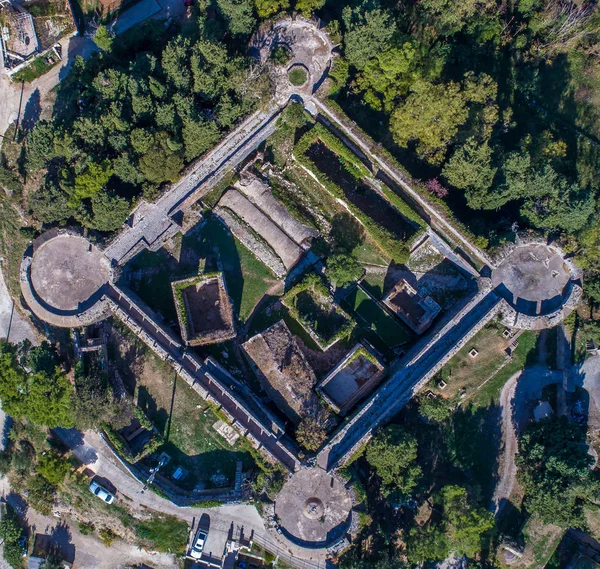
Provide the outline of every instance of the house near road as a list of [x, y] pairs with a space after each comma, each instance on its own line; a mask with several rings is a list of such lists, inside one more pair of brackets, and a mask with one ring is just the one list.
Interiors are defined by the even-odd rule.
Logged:
[[2, 16], [0, 27], [0, 58], [5, 72], [12, 77], [17, 73], [35, 62], [35, 69], [31, 72], [39, 76], [59, 62], [62, 57], [59, 41], [74, 34], [76, 30], [76, 25], [70, 2], [59, 0], [46, 0], [34, 4], [30, 2], [19, 2], [15, 0], [0, 0], [0, 12]]

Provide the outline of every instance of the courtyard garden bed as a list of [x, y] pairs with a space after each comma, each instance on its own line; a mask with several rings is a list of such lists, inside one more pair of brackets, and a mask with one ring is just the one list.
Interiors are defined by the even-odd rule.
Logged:
[[327, 288], [319, 276], [313, 273], [306, 276], [303, 281], [294, 287], [282, 297], [282, 303], [286, 306], [293, 317], [298, 320], [321, 349], [325, 350], [341, 339], [346, 337], [351, 333], [354, 324], [352, 320], [340, 307], [336, 305]]
[[393, 203], [364, 181], [369, 172], [356, 156], [338, 139], [323, 126], [317, 124], [298, 141], [294, 150], [294, 155], [299, 162], [312, 171], [319, 181], [334, 197], [344, 200], [355, 217], [363, 224], [367, 231], [383, 251], [397, 262], [407, 261], [411, 243], [420, 235], [424, 228], [419, 217], [404, 201], [395, 194]]
[[361, 323], [368, 329], [374, 332], [384, 343], [389, 348], [394, 348], [406, 343], [412, 338], [412, 334], [397, 321], [393, 316], [389, 314], [360, 286], [356, 286], [343, 298], [342, 305], [349, 311], [357, 315], [359, 323]]

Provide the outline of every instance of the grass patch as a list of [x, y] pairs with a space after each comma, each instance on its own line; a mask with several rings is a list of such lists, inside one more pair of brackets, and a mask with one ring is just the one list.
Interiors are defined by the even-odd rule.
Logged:
[[185, 489], [192, 490], [197, 482], [201, 481], [208, 487], [213, 486], [210, 477], [214, 474], [222, 474], [233, 482], [237, 460], [242, 460], [245, 469], [252, 468], [253, 458], [238, 443], [231, 447], [211, 426], [219, 419], [205, 400], [182, 380], [177, 377], [177, 382], [170, 428], [167, 433], [168, 417], [175, 378], [175, 372], [167, 379], [160, 369], [151, 374], [145, 371], [139, 379], [138, 404], [158, 429], [168, 440], [161, 449], [172, 457], [171, 461], [163, 467], [162, 473], [168, 477], [180, 465], [191, 473], [177, 483]]
[[179, 555], [185, 554], [189, 532], [188, 523], [173, 516], [159, 515], [161, 516], [154, 515], [152, 518], [139, 522], [135, 528], [138, 536], [147, 546], [157, 551]]
[[268, 267], [260, 261], [215, 218], [210, 216], [201, 230], [183, 237], [179, 259], [175, 258], [163, 250], [156, 253], [145, 251], [138, 255], [127, 265], [132, 277], [130, 286], [150, 307], [161, 313], [167, 322], [176, 325], [177, 317], [171, 286], [171, 281], [198, 274], [200, 264], [205, 260], [210, 260], [204, 271], [217, 270], [216, 257], [221, 261], [228, 291], [232, 300], [235, 312], [243, 322], [247, 319], [256, 305], [269, 289], [278, 282]]
[[388, 347], [392, 348], [405, 343], [411, 338], [411, 334], [402, 326], [363, 290], [360, 286], [355, 286], [344, 299], [342, 303], [344, 307], [348, 307], [349, 311], [355, 313], [368, 329], [374, 331]]
[[305, 84], [308, 80], [308, 76], [306, 70], [300, 67], [296, 67], [288, 73], [288, 77], [291, 84], [295, 86], [300, 86]]
[[475, 392], [470, 400], [471, 404], [475, 407], [483, 407], [499, 400], [501, 389], [510, 377], [525, 367], [536, 346], [537, 334], [532, 331], [525, 331], [518, 338], [519, 346], [513, 351], [511, 361], [489, 380], [481, 389]]
[[[502, 336], [503, 327], [492, 321], [481, 330], [442, 368], [435, 381], [436, 387], [439, 380], [443, 379], [447, 384], [443, 392], [444, 397], [452, 397], [464, 390], [468, 393], [478, 387], [504, 363], [507, 357], [505, 350], [511, 341], [505, 340]], [[478, 352], [477, 358], [472, 358], [469, 353], [474, 347]]]
[[59, 61], [55, 60], [51, 63], [47, 62], [44, 57], [37, 57], [33, 62], [23, 69], [11, 77], [14, 82], [19, 82], [23, 81], [27, 83], [31, 82], [45, 74], [59, 63]]

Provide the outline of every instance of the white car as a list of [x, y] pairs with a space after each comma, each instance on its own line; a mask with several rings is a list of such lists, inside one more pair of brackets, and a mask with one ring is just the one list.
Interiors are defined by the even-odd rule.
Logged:
[[115, 497], [112, 493], [107, 490], [102, 486], [93, 480], [90, 484], [89, 489], [93, 494], [105, 502], [105, 503], [110, 504], [114, 501]]
[[206, 541], [207, 537], [207, 530], [199, 529], [196, 535], [192, 546], [190, 552], [190, 557], [196, 559], [200, 559], [205, 546]]

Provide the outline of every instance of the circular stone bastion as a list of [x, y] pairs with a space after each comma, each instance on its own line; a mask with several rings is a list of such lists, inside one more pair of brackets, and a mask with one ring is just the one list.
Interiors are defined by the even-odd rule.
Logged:
[[337, 540], [346, 532], [350, 520], [351, 498], [344, 485], [336, 478], [319, 467], [297, 471], [283, 487], [275, 502], [275, 512], [284, 535], [291, 541], [306, 547], [326, 547]]
[[21, 272], [21, 287], [24, 298], [31, 309], [38, 317], [56, 326], [68, 327], [84, 325], [100, 319], [105, 315], [100, 308], [104, 285], [110, 281], [111, 275], [110, 262], [102, 252], [83, 237], [66, 233], [60, 233], [49, 238], [43, 236], [34, 243], [32, 256], [24, 256]]

